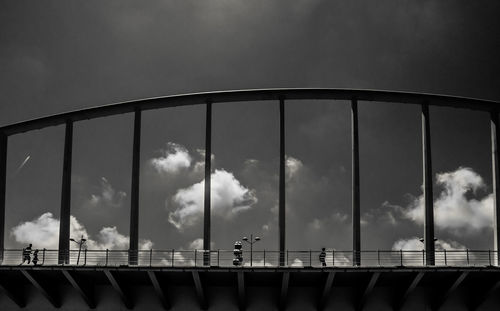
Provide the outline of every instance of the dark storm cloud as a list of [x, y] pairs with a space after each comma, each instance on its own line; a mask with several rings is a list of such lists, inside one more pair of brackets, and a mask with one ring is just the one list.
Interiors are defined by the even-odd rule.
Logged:
[[[178, 93], [227, 89], [271, 87], [347, 87], [418, 91], [500, 99], [500, 38], [498, 34], [500, 5], [495, 1], [480, 2], [396, 1], [235, 1], [180, 1], [86, 1], [0, 2], [0, 123], [5, 124], [44, 115], [124, 100]], [[320, 247], [350, 248], [350, 152], [348, 103], [287, 103], [287, 155], [302, 163], [301, 172], [289, 181], [288, 203], [289, 209], [288, 244], [295, 248]], [[275, 208], [277, 200], [277, 103], [241, 103], [237, 105], [214, 105], [214, 167], [231, 173], [245, 188], [255, 190], [258, 201], [250, 211], [236, 215], [231, 222], [216, 219], [213, 235], [217, 247], [225, 248], [235, 239], [253, 232], [265, 235], [261, 247], [277, 248]], [[419, 197], [421, 177], [419, 108], [373, 103], [360, 103], [360, 119], [362, 208], [365, 215], [376, 215], [386, 201], [399, 205], [406, 192]], [[150, 163], [169, 142], [184, 146], [193, 156], [204, 147], [204, 107], [191, 107], [143, 114], [140, 237], [152, 240], [159, 247], [187, 247], [202, 235], [201, 227], [180, 232], [168, 221], [168, 210], [165, 205], [177, 191], [202, 181], [202, 176], [159, 173]], [[85, 207], [93, 195], [105, 197], [101, 182], [103, 176], [115, 192], [130, 192], [131, 116], [123, 116], [79, 123], [75, 128], [73, 212], [89, 233], [97, 236], [103, 227], [116, 226], [121, 235], [128, 234], [128, 195], [120, 205], [115, 197], [112, 209], [96, 209], [90, 213]], [[62, 127], [14, 136], [9, 141], [9, 173], [7, 229], [50, 211], [58, 218], [62, 141]], [[490, 185], [487, 115], [447, 109], [433, 109], [431, 118], [435, 172], [452, 172], [461, 166], [473, 168]], [[377, 225], [380, 219], [373, 219], [363, 230], [363, 248], [390, 248], [396, 239], [418, 236], [422, 228], [409, 226], [396, 234], [392, 228]], [[27, 155], [31, 156], [29, 164], [14, 177], [14, 172]], [[463, 244], [474, 245], [477, 240], [466, 240]]]

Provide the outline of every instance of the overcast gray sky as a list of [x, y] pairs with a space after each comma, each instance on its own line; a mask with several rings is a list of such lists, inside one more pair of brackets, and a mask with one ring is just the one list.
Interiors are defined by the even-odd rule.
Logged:
[[[437, 93], [500, 100], [500, 4], [496, 1], [323, 1], [319, 0], [277, 1], [117, 1], [0, 1], [0, 125], [4, 125], [51, 114], [127, 100], [182, 93], [247, 88], [296, 87], [362, 88]], [[287, 203], [287, 249], [351, 249], [350, 181], [350, 125], [349, 102], [338, 101], [292, 101], [286, 103]], [[263, 237], [256, 248], [277, 249], [278, 108], [276, 101], [213, 105], [213, 248], [230, 249], [234, 240], [251, 233]], [[361, 102], [359, 108], [363, 249], [419, 248], [415, 238], [422, 236], [420, 111], [418, 106]], [[204, 138], [204, 106], [196, 106], [143, 112], [141, 163], [140, 226], [141, 247], [199, 249], [202, 236], [202, 198]], [[436, 235], [442, 248], [492, 248], [492, 205], [488, 114], [457, 109], [431, 108], [431, 121], [435, 191]], [[74, 135], [72, 205], [72, 235], [87, 234], [95, 248], [128, 249], [132, 131], [133, 116], [129, 114], [75, 123]], [[6, 247], [13, 248], [32, 242], [37, 247], [57, 247], [64, 127], [55, 127], [13, 136], [9, 139], [6, 221]]]

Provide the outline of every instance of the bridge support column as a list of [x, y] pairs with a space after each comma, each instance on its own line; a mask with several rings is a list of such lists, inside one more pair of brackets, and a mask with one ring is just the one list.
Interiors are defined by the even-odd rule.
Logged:
[[429, 106], [427, 102], [422, 104], [422, 111], [421, 115], [422, 121], [422, 143], [423, 183], [424, 205], [425, 220], [424, 223], [424, 241], [426, 257], [426, 265], [435, 265], [435, 251], [434, 228], [433, 197], [433, 180], [432, 169], [431, 146], [430, 129], [429, 110]]
[[500, 193], [499, 184], [500, 172], [498, 154], [498, 137], [500, 133], [498, 111], [490, 111], [491, 137], [492, 163], [493, 194], [494, 202], [494, 239], [495, 261], [495, 265], [500, 265], [500, 256], [498, 256], [498, 252], [500, 249], [500, 227], [499, 229], [500, 222]]
[[358, 115], [357, 100], [353, 99], [351, 102], [351, 126], [352, 158], [352, 219], [353, 241], [353, 265], [357, 266], [361, 265], [361, 253], [360, 212], [360, 194], [359, 171], [359, 147], [358, 124]]
[[140, 176], [140, 156], [141, 134], [141, 110], [136, 110], [134, 114], [134, 123], [132, 167], [131, 190], [130, 230], [129, 253], [129, 265], [138, 265], [138, 259], [139, 219], [139, 188], [140, 184], [139, 180]]
[[285, 148], [285, 116], [284, 99], [280, 98], [279, 110], [280, 122], [280, 148], [279, 171], [279, 251], [280, 249], [279, 263], [280, 267], [285, 265], [285, 247], [286, 243], [285, 238], [286, 235], [285, 224], [286, 219], [285, 214], [285, 196], [286, 192], [285, 177], [285, 163], [286, 159]]
[[5, 133], [0, 133], [0, 265], [3, 261], [4, 243], [5, 217], [6, 183], [6, 178], [7, 170], [6, 172], [7, 157], [8, 137]]
[[69, 263], [70, 216], [71, 210], [71, 182], [72, 160], [73, 130], [73, 121], [67, 119], [65, 130], [64, 157], [63, 162], [62, 183], [61, 200], [60, 217], [59, 240], [59, 246], [58, 263], [61, 264]]
[[210, 265], [211, 234], [211, 137], [212, 109], [212, 104], [209, 100], [206, 104], [206, 120], [205, 143], [205, 167], [204, 202], [204, 230], [203, 247], [205, 251], [203, 258], [203, 263], [206, 267]]

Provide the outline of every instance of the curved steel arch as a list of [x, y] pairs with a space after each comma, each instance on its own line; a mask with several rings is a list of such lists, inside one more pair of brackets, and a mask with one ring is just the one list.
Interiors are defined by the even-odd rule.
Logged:
[[139, 110], [148, 110], [180, 106], [203, 104], [208, 102], [215, 103], [220, 103], [244, 101], [293, 100], [308, 100], [321, 99], [342, 100], [375, 101], [408, 104], [421, 104], [425, 102], [432, 106], [440, 106], [471, 109], [490, 112], [499, 110], [500, 102], [472, 98], [432, 94], [388, 91], [380, 90], [340, 89], [318, 88], [278, 88], [274, 89], [261, 89], [239, 90], [207, 92], [176, 95], [148, 98], [83, 109], [39, 118], [16, 123], [0, 127], [0, 132], [6, 135], [11, 135], [50, 126], [61, 125], [68, 121], [77, 121], [133, 112]]
[[313, 88], [294, 88], [290, 89], [278, 88], [206, 92], [158, 97], [118, 103], [48, 116], [0, 127], [0, 262], [3, 258], [7, 146], [8, 136], [24, 132], [62, 124], [66, 124], [61, 201], [61, 212], [59, 246], [59, 263], [66, 263], [69, 246], [69, 227], [73, 122], [126, 113], [135, 113], [134, 124], [130, 228], [130, 246], [129, 261], [132, 265], [137, 263], [139, 201], [139, 165], [141, 121], [141, 111], [155, 109], [202, 104], [206, 104], [206, 134], [205, 181], [204, 232], [204, 250], [210, 249], [210, 185], [211, 111], [213, 103], [219, 103], [245, 101], [279, 101], [280, 119], [280, 158], [279, 203], [280, 249], [280, 264], [284, 265], [285, 235], [285, 162], [284, 107], [285, 100], [351, 100], [352, 164], [353, 168], [352, 185], [353, 241], [353, 263], [360, 266], [360, 209], [357, 101], [374, 101], [422, 105], [422, 143], [425, 214], [424, 235], [427, 265], [434, 265], [434, 230], [432, 188], [432, 174], [429, 117], [429, 106], [438, 106], [460, 108], [490, 112], [491, 122], [493, 185], [495, 201], [495, 221], [494, 244], [496, 250], [500, 248], [500, 232], [498, 226], [500, 222], [498, 180], [500, 175], [498, 162], [497, 143], [499, 132], [498, 114], [500, 102], [471, 98], [431, 94], [372, 90]]

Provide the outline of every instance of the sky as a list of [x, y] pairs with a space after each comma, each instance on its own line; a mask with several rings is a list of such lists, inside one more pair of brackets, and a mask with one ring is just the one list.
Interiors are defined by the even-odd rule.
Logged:
[[[320, 0], [240, 1], [132, 1], [0, 1], [0, 126], [47, 115], [147, 97], [206, 91], [285, 87], [311, 87], [377, 89], [457, 95], [500, 101], [500, 26], [498, 1], [324, 1]], [[351, 206], [350, 103], [343, 101], [286, 101], [286, 217], [287, 250], [320, 249], [351, 250]], [[277, 206], [278, 202], [279, 113], [277, 101], [213, 104], [212, 155], [212, 249], [232, 249], [234, 241], [251, 234], [262, 237], [255, 249], [278, 250]], [[420, 107], [395, 103], [359, 102], [362, 250], [421, 249], [418, 240], [423, 234]], [[200, 105], [143, 112], [140, 175], [140, 247], [146, 249], [200, 249], [202, 245], [205, 107]], [[437, 247], [451, 249], [493, 249], [492, 219], [493, 213], [489, 116], [485, 113], [459, 109], [430, 107]], [[87, 236], [91, 249], [128, 249], [133, 115], [125, 114], [75, 123], [72, 168], [71, 237]], [[64, 128], [56, 126], [9, 137], [5, 240], [6, 248], [19, 248], [30, 242], [36, 247], [57, 248]]]

